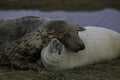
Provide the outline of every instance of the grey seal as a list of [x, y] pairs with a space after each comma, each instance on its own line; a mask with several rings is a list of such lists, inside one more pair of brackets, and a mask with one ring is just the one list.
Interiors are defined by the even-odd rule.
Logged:
[[44, 19], [40, 17], [30, 16], [26, 16], [24, 17], [12, 19], [1, 19], [0, 22], [0, 39], [1, 37], [0, 44], [0, 63], [10, 62], [12, 64], [21, 66], [21, 62], [32, 63], [30, 62], [35, 62], [40, 59], [40, 55], [41, 49], [47, 45], [52, 38], [56, 38], [60, 40], [67, 48], [74, 52], [76, 52], [85, 48], [83, 41], [79, 38], [78, 33], [78, 31], [83, 31], [86, 29], [82, 27], [79, 27], [75, 25], [64, 20], [54, 19]]

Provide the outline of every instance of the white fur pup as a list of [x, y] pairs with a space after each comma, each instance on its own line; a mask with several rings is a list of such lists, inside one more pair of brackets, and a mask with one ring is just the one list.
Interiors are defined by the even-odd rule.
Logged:
[[55, 38], [51, 40], [49, 44], [41, 51], [41, 57], [44, 67], [51, 70], [56, 70], [67, 69], [77, 67], [84, 65], [86, 65], [98, 62], [112, 59], [118, 57], [120, 53], [120, 33], [107, 29], [98, 27], [94, 27], [88, 26], [90, 27], [86, 27], [85, 26], [86, 30], [78, 33], [80, 37], [83, 41], [85, 45], [85, 49], [78, 52], [73, 52], [67, 49], [64, 46], [60, 41]]

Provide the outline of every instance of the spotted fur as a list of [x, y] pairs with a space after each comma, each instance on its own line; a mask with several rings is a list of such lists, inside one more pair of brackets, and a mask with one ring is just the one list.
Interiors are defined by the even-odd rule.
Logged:
[[[51, 39], [55, 37], [59, 39], [67, 48], [73, 51], [77, 51], [80, 49], [84, 49], [84, 45], [79, 46], [80, 42], [80, 39], [77, 34], [77, 31], [82, 31], [86, 30], [82, 27], [78, 27], [75, 25], [70, 23], [63, 20], [51, 19], [45, 19], [38, 17], [31, 16], [28, 16], [19, 18], [11, 19], [5, 19], [0, 20], [0, 39], [1, 37], [0, 44], [0, 63], [10, 62], [11, 63], [14, 65], [18, 65], [19, 63], [20, 67], [25, 64], [20, 64], [26, 62], [27, 64], [33, 62], [31, 63], [36, 62], [40, 59], [40, 55], [41, 49], [47, 45]], [[74, 39], [75, 44], [70, 44]], [[64, 35], [67, 34], [68, 36], [66, 36]], [[69, 34], [70, 36], [69, 38]]]

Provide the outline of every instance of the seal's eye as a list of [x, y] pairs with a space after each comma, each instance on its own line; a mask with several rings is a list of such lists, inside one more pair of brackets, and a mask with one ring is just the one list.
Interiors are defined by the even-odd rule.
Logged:
[[71, 37], [71, 35], [69, 34], [65, 34], [62, 36], [67, 37]]

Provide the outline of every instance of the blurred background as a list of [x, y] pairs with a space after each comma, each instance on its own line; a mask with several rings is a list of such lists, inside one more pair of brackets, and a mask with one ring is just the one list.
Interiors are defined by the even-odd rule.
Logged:
[[12, 18], [24, 16], [39, 16], [45, 18], [57, 18], [66, 20], [71, 22], [77, 25], [84, 26], [96, 26], [105, 27], [118, 31], [120, 31], [120, 0], [0, 0], [0, 17], [1, 19], [6, 18]]
[[20, 9], [18, 10], [23, 9], [35, 9], [39, 10], [48, 11], [49, 9], [49, 11], [53, 10], [51, 11], [56, 10], [61, 10], [74, 11], [85, 10], [83, 11], [87, 10], [92, 11], [90, 10], [95, 10], [107, 8], [114, 8], [120, 10], [120, 0], [0, 0], [0, 9], [6, 10], [11, 9], [16, 9], [16, 10]]

